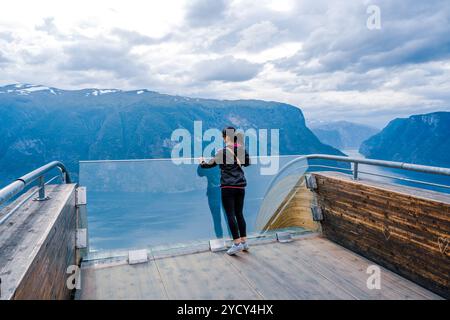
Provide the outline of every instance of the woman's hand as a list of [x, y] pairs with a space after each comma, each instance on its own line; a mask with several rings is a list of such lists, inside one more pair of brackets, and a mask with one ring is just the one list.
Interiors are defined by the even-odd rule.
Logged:
[[200, 164], [204, 163], [205, 162], [205, 158], [201, 157], [199, 158], [198, 159]]

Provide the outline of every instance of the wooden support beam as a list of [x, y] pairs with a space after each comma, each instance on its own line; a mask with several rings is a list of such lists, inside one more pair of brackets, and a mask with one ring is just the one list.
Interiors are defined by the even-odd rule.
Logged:
[[408, 187], [383, 184], [379, 182], [361, 180], [355, 181], [350, 176], [338, 173], [315, 173], [317, 184], [316, 194], [317, 201], [323, 212], [322, 231], [327, 238], [352, 250], [447, 298], [450, 298], [450, 246], [446, 246], [450, 240], [450, 195]]

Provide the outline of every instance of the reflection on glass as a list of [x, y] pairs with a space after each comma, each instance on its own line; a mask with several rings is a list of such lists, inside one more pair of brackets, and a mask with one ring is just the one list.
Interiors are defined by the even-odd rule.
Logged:
[[[176, 165], [169, 159], [161, 160], [111, 161], [89, 161], [80, 163], [80, 185], [87, 186], [88, 198], [88, 224], [91, 250], [136, 248], [166, 244], [180, 243], [196, 240], [205, 240], [230, 236], [221, 202], [219, 182], [219, 172], [217, 168], [206, 170], [199, 169], [198, 164], [188, 164]], [[244, 212], [249, 233], [256, 232], [256, 219], [268, 187], [275, 175], [261, 175], [261, 166], [256, 159], [252, 159], [252, 165], [244, 169], [248, 183], [244, 208]], [[279, 167], [283, 167], [286, 163], [299, 156], [280, 156]]]
[[205, 169], [198, 166], [197, 169], [197, 173], [199, 177], [204, 177], [207, 179], [207, 183], [206, 194], [209, 208], [213, 222], [215, 237], [218, 238], [223, 238], [224, 234], [222, 227], [222, 211], [221, 200], [220, 177], [220, 172], [219, 167], [209, 169]]
[[[220, 173], [218, 168], [203, 170], [196, 164], [188, 164], [176, 165], [169, 159], [161, 160], [93, 161], [80, 163], [80, 185], [86, 186], [88, 191], [88, 224], [91, 250], [108, 249], [124, 249], [180, 243], [217, 238], [229, 238], [230, 235], [221, 202], [220, 185]], [[247, 223], [248, 234], [259, 232], [266, 224], [292, 189], [302, 184], [305, 171], [329, 170], [338, 164], [331, 161], [298, 161], [278, 174], [268, 175], [261, 174], [261, 168], [265, 165], [258, 163], [257, 159], [252, 159], [252, 165], [244, 169], [248, 183], [244, 207], [244, 213]], [[421, 180], [433, 182], [433, 176], [402, 171], [394, 173], [417, 177]], [[280, 156], [279, 161], [279, 169], [300, 156]], [[369, 171], [382, 170], [384, 174], [388, 170], [360, 165], [360, 171]], [[436, 182], [442, 182], [437, 179], [447, 179], [442, 183], [449, 184], [448, 177], [436, 176]], [[382, 178], [384, 182], [398, 183], [393, 179]], [[374, 177], [361, 174], [363, 178], [375, 179]], [[317, 165], [326, 165], [326, 169]], [[390, 174], [395, 170], [389, 169]]]
[[308, 160], [301, 160], [283, 170], [277, 175], [276, 175], [268, 186], [260, 207], [256, 222], [256, 227], [258, 230], [262, 230], [275, 212], [286, 198], [291, 191], [300, 184], [305, 182], [304, 181], [303, 177], [308, 168]]

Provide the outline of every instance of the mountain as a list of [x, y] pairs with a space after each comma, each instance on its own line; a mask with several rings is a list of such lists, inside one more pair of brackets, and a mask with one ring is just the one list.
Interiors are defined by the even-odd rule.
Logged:
[[429, 114], [415, 115], [408, 118], [399, 118], [392, 121], [379, 133], [370, 138], [361, 145], [360, 152], [368, 158], [372, 158], [389, 160], [413, 163], [417, 164], [450, 167], [450, 112], [437, 112]]
[[200, 99], [168, 95], [146, 90], [125, 91], [113, 89], [105, 89], [63, 90], [55, 88], [25, 84], [18, 84], [0, 87], [0, 175], [9, 179], [25, 173], [52, 160], [62, 160], [76, 177], [79, 160], [156, 158], [170, 157], [171, 149], [174, 144], [170, 139], [173, 131], [178, 128], [185, 128], [193, 133], [193, 121], [203, 120], [203, 130], [210, 128], [222, 128], [227, 125], [233, 125], [240, 128], [280, 129], [280, 154], [299, 154], [314, 153], [343, 154], [337, 150], [321, 143], [313, 133], [306, 127], [304, 117], [300, 109], [288, 104], [253, 100], [222, 100]]
[[341, 150], [348, 149], [358, 149], [363, 141], [364, 141], [375, 134], [380, 131], [375, 128], [368, 126], [345, 121], [338, 121], [332, 122], [311, 123], [310, 128], [322, 143], [329, 145]]

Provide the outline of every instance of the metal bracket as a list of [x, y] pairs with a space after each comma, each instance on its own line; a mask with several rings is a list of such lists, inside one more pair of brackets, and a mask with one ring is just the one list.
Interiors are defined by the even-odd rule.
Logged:
[[35, 201], [46, 201], [50, 199], [50, 197], [48, 196], [46, 196], [42, 198], [40, 197], [36, 197], [31, 200]]
[[87, 229], [85, 228], [81, 228], [83, 229], [77, 229], [76, 236], [76, 248], [78, 249], [82, 249], [87, 248]]
[[309, 190], [313, 190], [317, 189], [317, 182], [315, 176], [311, 174], [307, 174], [306, 176], [305, 174], [305, 180], [306, 186]]
[[291, 242], [293, 241], [292, 236], [290, 232], [277, 232], [276, 235], [278, 242], [283, 243]]
[[39, 179], [39, 184], [38, 188], [39, 188], [38, 192], [38, 197], [34, 198], [33, 197], [33, 201], [46, 201], [50, 199], [50, 197], [45, 195], [45, 183], [44, 176], [40, 176]]
[[86, 187], [78, 187], [76, 190], [76, 205], [78, 206], [82, 205], [86, 205], [87, 204], [87, 200]]
[[223, 251], [227, 249], [225, 240], [221, 239], [214, 239], [209, 241], [209, 244], [211, 252], [214, 252]]
[[354, 162], [353, 165], [353, 180], [358, 180], [358, 162]]
[[312, 215], [313, 219], [313, 221], [322, 221], [323, 219], [323, 213], [321, 207], [316, 205], [313, 205], [311, 208]]
[[146, 249], [141, 249], [143, 250], [132, 250], [128, 252], [128, 261], [130, 265], [149, 262], [148, 261], [148, 254]]

